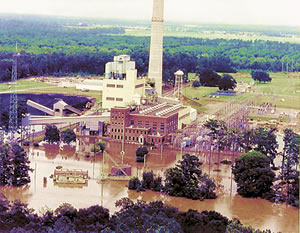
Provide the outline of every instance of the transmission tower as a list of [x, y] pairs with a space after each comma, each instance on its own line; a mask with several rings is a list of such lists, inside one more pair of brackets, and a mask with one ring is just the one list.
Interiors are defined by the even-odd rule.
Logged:
[[18, 57], [21, 54], [17, 53], [17, 43], [16, 45], [16, 52], [13, 56], [12, 74], [11, 81], [10, 103], [9, 112], [9, 124], [8, 131], [11, 133], [12, 137], [13, 137], [15, 133], [16, 133], [18, 128], [17, 109], [17, 102], [18, 104], [17, 95], [15, 89], [15, 87], [17, 79], [17, 71]]

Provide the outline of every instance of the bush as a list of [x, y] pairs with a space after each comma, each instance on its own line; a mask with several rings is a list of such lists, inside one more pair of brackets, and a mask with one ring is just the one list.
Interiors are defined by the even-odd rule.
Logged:
[[144, 162], [144, 159], [145, 155], [149, 154], [148, 153], [148, 151], [146, 147], [139, 147], [136, 151], [136, 162]]
[[141, 187], [141, 181], [136, 177], [132, 178], [129, 180], [129, 182], [128, 188], [131, 190], [136, 190], [140, 185]]
[[61, 132], [61, 137], [63, 142], [69, 144], [72, 142], [76, 142], [76, 135], [72, 129], [67, 129]]

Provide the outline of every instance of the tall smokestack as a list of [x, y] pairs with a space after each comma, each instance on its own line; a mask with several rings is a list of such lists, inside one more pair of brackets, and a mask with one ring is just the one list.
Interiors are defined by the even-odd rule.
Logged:
[[150, 46], [149, 65], [148, 76], [150, 79], [155, 81], [155, 87], [157, 94], [158, 92], [158, 96], [162, 96], [162, 77], [163, 55], [163, 25], [164, 19], [163, 21], [164, 5], [164, 0], [153, 0], [153, 7], [152, 22], [151, 39]]

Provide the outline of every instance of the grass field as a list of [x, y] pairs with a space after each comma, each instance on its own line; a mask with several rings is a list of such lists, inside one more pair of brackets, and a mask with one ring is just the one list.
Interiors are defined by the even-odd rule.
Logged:
[[[188, 32], [181, 32], [168, 30], [168, 28], [167, 27], [164, 31], [164, 36], [167, 37], [188, 37], [195, 38], [216, 39], [224, 39], [228, 40], [233, 39], [238, 39], [247, 41], [258, 40], [263, 40], [276, 41], [286, 43], [284, 42], [296, 43], [300, 43], [300, 38], [299, 36], [287, 37], [279, 37], [269, 36], [251, 33], [246, 34], [245, 32], [244, 34], [238, 33], [227, 33], [219, 31], [210, 31]], [[125, 35], [132, 36], [149, 36], [151, 35], [151, 31], [150, 29], [142, 28], [136, 28], [138, 29], [134, 29], [126, 30]]]
[[[16, 91], [25, 89], [36, 88], [43, 88], [47, 87], [47, 88], [51, 87], [55, 87], [55, 85], [50, 84], [41, 82], [39, 81], [31, 81], [24, 79], [22, 80], [18, 80], [14, 86], [14, 87]], [[12, 86], [10, 82], [6, 82], [8, 83], [0, 83], [0, 92], [9, 92]]]
[[[183, 90], [183, 94], [188, 98], [192, 100], [193, 97], [199, 98], [199, 100], [193, 100], [195, 102], [202, 105], [201, 108], [197, 108], [198, 111], [202, 112], [206, 110], [205, 105], [217, 102], [222, 102], [232, 100], [243, 101], [248, 100], [252, 101], [256, 105], [260, 105], [267, 102], [274, 104], [279, 108], [300, 109], [300, 73], [270, 73], [270, 77], [272, 77], [272, 81], [269, 83], [255, 83], [251, 91], [236, 97], [219, 96], [219, 99], [213, 98], [208, 98], [209, 94], [214, 92], [219, 89], [216, 87], [201, 87], [195, 88], [191, 87], [187, 87]], [[236, 79], [237, 82], [242, 82], [248, 84], [253, 81], [249, 73], [236, 73], [231, 75]]]
[[[279, 108], [300, 109], [300, 73], [269, 73], [273, 80], [269, 83], [255, 83], [251, 91], [236, 97], [219, 96], [219, 98], [209, 98], [210, 93], [217, 91], [218, 87], [202, 87], [194, 88], [189, 86], [183, 90], [183, 94], [187, 97], [185, 101], [188, 104], [197, 109], [198, 112], [205, 112], [207, 109], [206, 105], [233, 100], [242, 101], [248, 100], [252, 101], [256, 106], [268, 102], [274, 104]], [[54, 84], [50, 84], [38, 81], [26, 80], [18, 80], [15, 89], [17, 93], [49, 93], [73, 95], [80, 95], [95, 98], [98, 104], [102, 99], [102, 93], [98, 91], [83, 92], [74, 88], [68, 88], [58, 87]], [[235, 73], [231, 75], [235, 78], [237, 82], [248, 84], [253, 81], [251, 77], [250, 73]], [[10, 91], [10, 83], [0, 83], [0, 93], [6, 93]], [[194, 100], [193, 97], [199, 98], [199, 100]]]

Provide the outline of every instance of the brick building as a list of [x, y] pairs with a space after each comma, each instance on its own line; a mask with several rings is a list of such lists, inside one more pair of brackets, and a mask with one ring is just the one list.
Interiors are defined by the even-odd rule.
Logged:
[[174, 105], [166, 103], [162, 103], [140, 110], [133, 109], [132, 111], [130, 107], [116, 107], [111, 109], [111, 127], [110, 136], [111, 140], [120, 142], [124, 139], [125, 143], [131, 142], [134, 143], [146, 143], [161, 144], [169, 140], [169, 134], [175, 132], [178, 128], [178, 118], [179, 112], [186, 108], [180, 104]]

